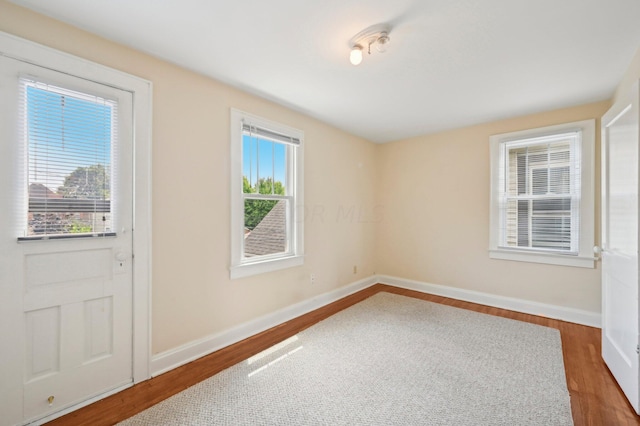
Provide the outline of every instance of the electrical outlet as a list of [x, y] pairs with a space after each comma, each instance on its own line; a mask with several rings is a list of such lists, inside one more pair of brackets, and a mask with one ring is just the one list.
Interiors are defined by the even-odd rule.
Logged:
[[354, 265], [353, 268], [353, 274], [357, 274], [357, 265]]
[[315, 274], [313, 273], [311, 273], [310, 276], [310, 284], [313, 285], [315, 284], [316, 278]]

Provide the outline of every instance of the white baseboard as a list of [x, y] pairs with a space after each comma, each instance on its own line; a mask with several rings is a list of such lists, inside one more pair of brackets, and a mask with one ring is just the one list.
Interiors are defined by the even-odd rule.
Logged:
[[312, 311], [334, 302], [342, 298], [374, 285], [377, 281], [375, 275], [371, 277], [355, 282], [333, 291], [316, 296], [312, 298], [263, 316], [214, 335], [208, 336], [159, 354], [152, 357], [150, 370], [152, 377], [156, 376], [235, 343]]
[[82, 408], [120, 392], [133, 386], [133, 383], [128, 383], [106, 392], [97, 395], [59, 411], [38, 419], [36, 420], [30, 420], [26, 421], [25, 425], [34, 426], [40, 426], [65, 415]]
[[598, 328], [601, 328], [601, 313], [593, 312], [513, 298], [458, 288], [381, 275], [376, 275], [350, 284], [339, 289], [306, 300], [214, 335], [208, 336], [151, 357], [151, 377], [156, 376], [283, 323], [334, 302], [342, 298], [379, 283], [421, 292], [534, 315], [551, 318]]
[[496, 295], [458, 288], [381, 275], [376, 276], [378, 284], [379, 283], [421, 292], [499, 308], [570, 322], [593, 327], [601, 328], [601, 313], [588, 311], [508, 297]]

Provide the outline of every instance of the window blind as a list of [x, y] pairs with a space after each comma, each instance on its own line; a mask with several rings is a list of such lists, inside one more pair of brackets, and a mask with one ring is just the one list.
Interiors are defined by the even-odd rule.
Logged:
[[21, 108], [25, 125], [28, 203], [26, 236], [42, 236], [66, 234], [105, 233], [111, 230], [111, 208], [113, 139], [117, 136], [117, 102], [101, 97], [64, 88], [27, 78], [20, 78], [20, 85], [22, 96]]
[[264, 138], [277, 142], [281, 143], [285, 143], [295, 145], [300, 145], [301, 142], [299, 138], [298, 138], [271, 130], [266, 128], [253, 125], [252, 124], [243, 122], [242, 127], [243, 133], [248, 134], [259, 137]]
[[581, 184], [580, 169], [580, 132], [571, 132], [563, 134], [503, 143], [504, 180], [501, 193], [502, 203], [502, 247], [530, 250], [559, 251], [568, 254], [578, 254], [579, 209]]

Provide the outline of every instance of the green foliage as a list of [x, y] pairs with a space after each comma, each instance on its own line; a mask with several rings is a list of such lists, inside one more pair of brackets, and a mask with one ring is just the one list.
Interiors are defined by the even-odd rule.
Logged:
[[285, 189], [283, 183], [280, 181], [276, 181], [274, 185], [271, 178], [260, 178], [257, 183], [256, 187], [252, 186], [246, 176], [243, 176], [243, 192], [246, 193], [272, 194], [279, 195], [285, 195]]
[[243, 193], [253, 193], [254, 191], [246, 176], [243, 176]]
[[58, 193], [65, 198], [100, 199], [110, 199], [110, 177], [105, 167], [101, 164], [97, 164], [86, 167], [79, 167], [67, 176], [65, 178], [63, 185], [58, 188]]
[[[245, 223], [246, 228], [253, 230], [273, 208], [277, 204], [278, 200], [257, 200], [251, 199], [245, 201], [244, 211]], [[272, 194], [279, 195], [285, 195], [285, 189], [283, 183], [277, 180], [274, 185], [271, 178], [263, 178], [259, 179], [255, 187], [252, 187], [246, 176], [243, 176], [243, 192], [246, 193]]]
[[277, 203], [279, 201], [273, 200], [245, 200], [245, 227], [251, 230], [253, 230], [273, 208]]
[[91, 225], [87, 225], [79, 222], [75, 222], [70, 225], [69, 232], [72, 233], [88, 233], [93, 231], [93, 229]]

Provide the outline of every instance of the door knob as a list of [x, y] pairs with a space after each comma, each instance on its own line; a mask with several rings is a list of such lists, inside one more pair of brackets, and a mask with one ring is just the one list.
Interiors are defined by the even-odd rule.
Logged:
[[593, 249], [594, 255], [595, 260], [601, 260], [603, 253], [605, 253], [605, 249], [599, 246], [594, 246]]

